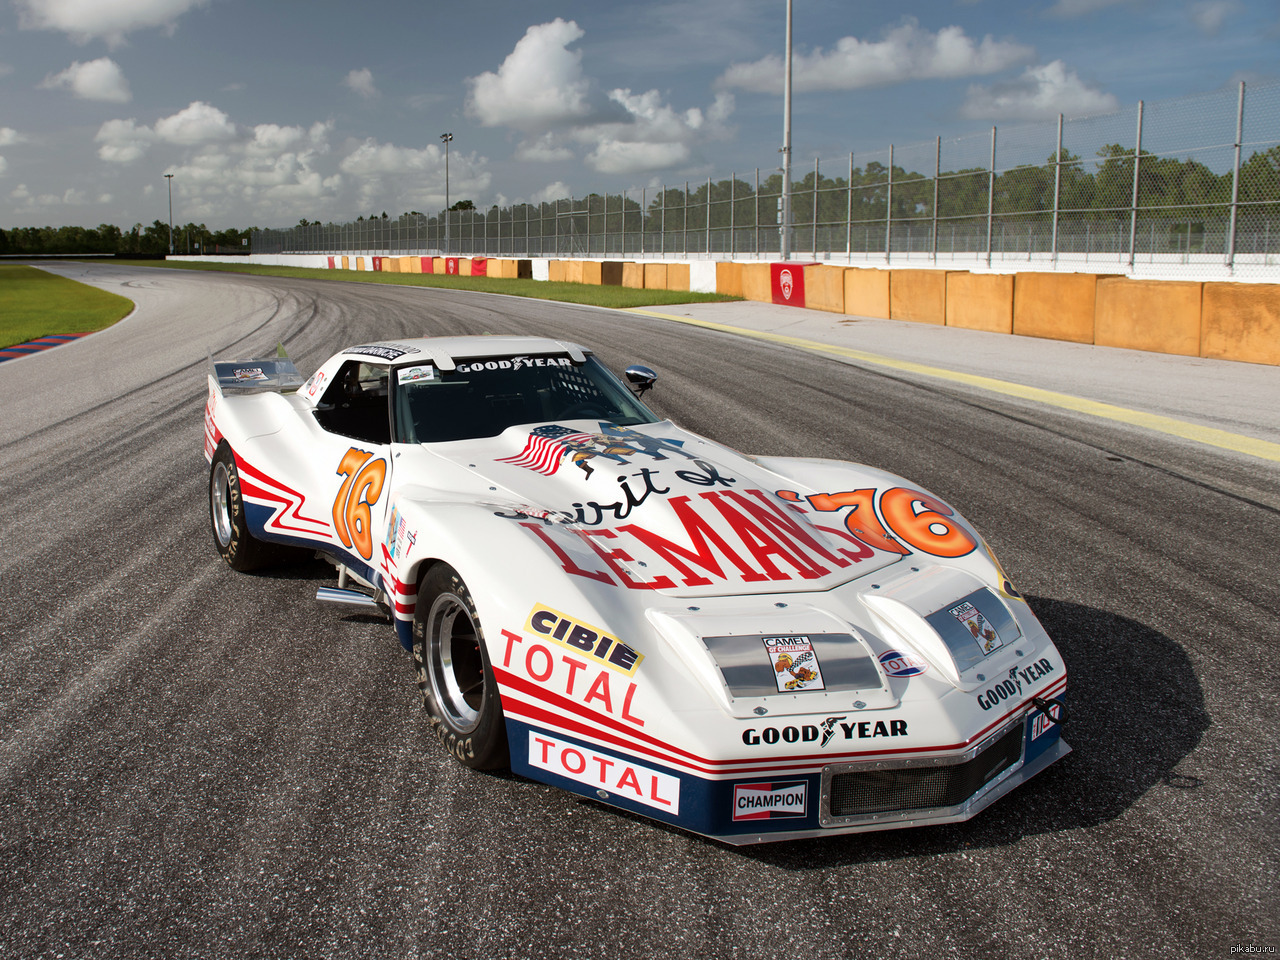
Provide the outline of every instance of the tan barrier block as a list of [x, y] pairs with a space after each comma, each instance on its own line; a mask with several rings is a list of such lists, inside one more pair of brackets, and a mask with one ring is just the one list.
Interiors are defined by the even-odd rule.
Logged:
[[1202, 312], [1202, 356], [1207, 357], [1276, 365], [1280, 365], [1280, 285], [1215, 282], [1206, 282], [1204, 286]]
[[467, 277], [471, 276], [471, 264], [472, 262], [470, 258], [459, 258], [457, 275], [461, 277]]
[[1152, 280], [1134, 280], [1118, 277], [1103, 277], [1097, 281], [1094, 343], [1100, 345], [1190, 356], [1200, 356], [1202, 283]]
[[881, 319], [890, 319], [890, 271], [860, 268], [847, 268], [844, 272], [844, 314]]
[[1013, 326], [1013, 310], [1014, 278], [1012, 274], [975, 274], [964, 272], [949, 272], [946, 276], [946, 296], [945, 321], [947, 326], [1011, 335]]
[[682, 263], [669, 264], [667, 268], [666, 289], [673, 291], [688, 292], [690, 288], [690, 265]]
[[421, 274], [422, 264], [420, 257], [407, 257], [404, 261], [406, 265], [403, 272], [407, 272], [417, 274]]
[[501, 279], [513, 279], [517, 277], [518, 264], [517, 261], [509, 259], [490, 259], [488, 265], [488, 276]]
[[365, 257], [355, 257], [355, 269], [358, 271], [365, 271]]
[[342, 267], [343, 270], [347, 270], [350, 269], [349, 264], [349, 257], [344, 255], [341, 259]]
[[748, 300], [772, 303], [772, 291], [771, 265], [767, 263], [748, 263], [741, 266], [741, 284], [742, 296]]
[[659, 263], [645, 263], [644, 268], [644, 281], [643, 285], [645, 289], [667, 289], [668, 265]]
[[601, 263], [597, 261], [581, 261], [581, 278], [579, 282], [592, 285], [602, 285], [602, 276]]
[[446, 271], [446, 258], [442, 257], [433, 258], [433, 273], [438, 274], [444, 274]]
[[946, 319], [946, 273], [942, 271], [920, 270], [892, 270], [890, 280], [890, 319], [943, 325]]
[[621, 286], [623, 281], [624, 263], [619, 261], [606, 261], [601, 264], [601, 285]]
[[1097, 276], [1092, 274], [1060, 274], [1027, 272], [1016, 274], [1014, 285], [1013, 334], [1081, 343], [1093, 343], [1095, 317]]
[[576, 260], [565, 261], [564, 282], [575, 283], [580, 284], [584, 282], [584, 262]]
[[567, 278], [567, 262], [559, 260], [550, 260], [548, 265], [549, 271], [548, 282], [565, 282]]
[[643, 289], [645, 274], [644, 264], [629, 262], [622, 264], [622, 286], [626, 288], [639, 289]]
[[742, 264], [734, 262], [717, 262], [716, 267], [716, 292], [725, 295], [739, 297], [743, 296]]
[[844, 314], [844, 285], [843, 276], [845, 268], [822, 264], [812, 264], [803, 266], [805, 301], [804, 305], [808, 308]]
[[399, 264], [398, 268], [400, 273], [409, 273], [413, 272], [413, 266], [414, 258], [405, 256], [398, 258]]
[[398, 273], [400, 272], [400, 262], [399, 258], [388, 257], [383, 259], [383, 269], [385, 272]]

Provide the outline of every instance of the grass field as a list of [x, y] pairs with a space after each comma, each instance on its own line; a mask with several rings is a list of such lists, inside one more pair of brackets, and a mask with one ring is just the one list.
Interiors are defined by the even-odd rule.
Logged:
[[634, 307], [700, 302], [731, 301], [739, 298], [716, 294], [639, 289], [571, 283], [555, 283], [544, 281], [455, 276], [436, 274], [405, 274], [368, 271], [336, 270], [272, 266], [237, 263], [138, 261], [112, 260], [118, 264], [133, 263], [140, 266], [196, 270], [208, 270], [259, 275], [435, 287], [477, 291], [548, 300], [595, 305], [620, 309]]
[[28, 266], [0, 263], [0, 347], [10, 346], [48, 335], [95, 331], [111, 325], [130, 313], [135, 305], [126, 298]]

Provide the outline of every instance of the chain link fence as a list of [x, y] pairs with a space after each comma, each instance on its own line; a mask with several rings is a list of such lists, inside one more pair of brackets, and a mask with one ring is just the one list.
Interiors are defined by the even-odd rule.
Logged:
[[[791, 249], [794, 259], [934, 265], [1017, 265], [1177, 275], [1213, 273], [1260, 278], [1280, 277], [1280, 81], [1157, 102], [1103, 115], [1002, 128], [974, 135], [849, 154], [835, 164], [814, 160], [812, 170], [791, 185]], [[459, 210], [254, 231], [254, 253], [377, 253], [507, 257], [768, 259], [782, 251], [782, 173], [756, 171], [657, 188], [479, 210]]]

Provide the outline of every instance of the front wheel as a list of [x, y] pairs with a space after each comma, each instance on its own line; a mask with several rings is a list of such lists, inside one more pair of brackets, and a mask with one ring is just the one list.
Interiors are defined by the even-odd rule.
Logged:
[[509, 759], [505, 726], [499, 694], [485, 647], [483, 632], [472, 596], [456, 570], [440, 562], [429, 569], [419, 588], [415, 613], [413, 653], [424, 707], [440, 741], [459, 762], [474, 769], [493, 769], [507, 766]]

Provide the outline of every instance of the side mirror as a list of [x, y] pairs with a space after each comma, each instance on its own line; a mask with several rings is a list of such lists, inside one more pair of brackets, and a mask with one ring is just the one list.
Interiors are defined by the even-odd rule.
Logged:
[[657, 378], [657, 373], [647, 366], [636, 364], [625, 369], [625, 376], [635, 389], [635, 394], [638, 398], [654, 386]]

